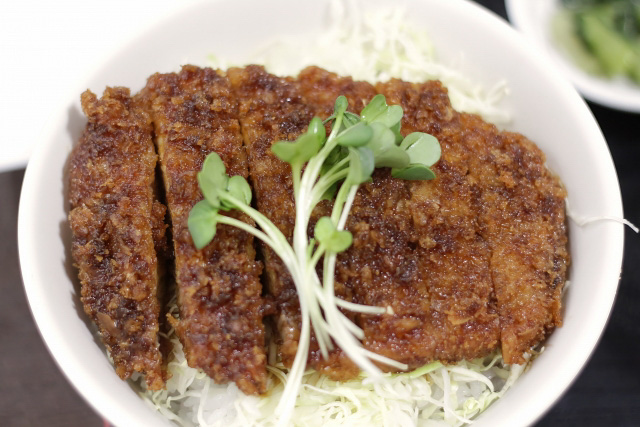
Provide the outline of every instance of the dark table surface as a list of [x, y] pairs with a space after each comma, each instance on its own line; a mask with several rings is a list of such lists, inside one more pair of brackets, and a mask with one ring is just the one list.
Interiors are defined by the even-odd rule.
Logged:
[[[103, 425], [102, 420], [78, 395], [60, 372], [45, 348], [30, 314], [22, 286], [18, 260], [16, 228], [19, 196], [24, 170], [0, 173], [0, 306], [0, 329], [2, 333], [0, 348], [0, 426], [90, 427]], [[640, 426], [640, 274], [640, 237], [627, 229], [623, 272], [616, 303], [608, 325], [599, 345], [585, 369], [570, 389], [537, 425], [542, 426]], [[620, 179], [626, 218], [636, 224], [640, 224], [640, 140], [640, 115], [620, 112], [589, 104], [607, 139]], [[478, 1], [506, 19], [506, 14], [502, 0]]]

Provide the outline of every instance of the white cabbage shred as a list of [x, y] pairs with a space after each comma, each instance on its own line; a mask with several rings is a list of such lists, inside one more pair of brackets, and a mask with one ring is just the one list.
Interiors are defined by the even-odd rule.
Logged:
[[604, 221], [611, 222], [616, 222], [627, 226], [636, 233], [640, 233], [640, 229], [635, 225], [626, 219], [614, 216], [603, 215], [591, 216], [586, 216], [580, 215], [571, 209], [568, 198], [565, 201], [565, 208], [567, 216], [580, 227], [583, 227], [590, 224]]
[[[275, 39], [243, 61], [244, 65], [251, 63], [263, 64], [268, 71], [281, 76], [295, 75], [306, 66], [315, 65], [337, 73], [373, 83], [396, 78], [412, 82], [422, 82], [430, 80], [439, 80], [447, 87], [452, 105], [456, 110], [480, 115], [486, 120], [496, 124], [504, 124], [510, 121], [510, 114], [499, 106], [500, 101], [509, 93], [505, 80], [498, 81], [488, 91], [452, 66], [441, 63], [425, 28], [413, 24], [407, 17], [407, 13], [401, 7], [383, 8], [365, 7], [365, 3], [355, 0], [331, 0], [329, 16], [330, 27], [319, 36], [315, 33], [307, 37], [292, 37]], [[210, 56], [210, 65], [226, 69], [230, 64], [221, 58]], [[460, 57], [460, 64], [465, 59]]]
[[[248, 59], [245, 63], [261, 63], [273, 74], [294, 75], [307, 65], [317, 65], [340, 74], [371, 82], [383, 81], [393, 77], [415, 82], [438, 79], [447, 87], [454, 109], [478, 114], [495, 123], [505, 123], [510, 116], [497, 105], [508, 90], [502, 81], [487, 92], [459, 72], [438, 62], [433, 46], [424, 29], [411, 24], [399, 8], [366, 11], [357, 1], [331, 1], [331, 26], [323, 36], [312, 39], [279, 39]], [[335, 382], [309, 368], [305, 374], [292, 419], [293, 425], [318, 426], [369, 425], [374, 426], [457, 426], [466, 424], [504, 394], [525, 369], [526, 365], [504, 365], [500, 352], [485, 358], [446, 366], [436, 362], [409, 373], [385, 374], [382, 380], [376, 382], [364, 375], [346, 382]], [[182, 346], [172, 330], [170, 337], [174, 350], [168, 368], [172, 376], [167, 383], [167, 389], [155, 392], [145, 390], [144, 381], [139, 381], [142, 396], [164, 416], [182, 426], [270, 426], [278, 423], [273, 415], [287, 380], [287, 370], [278, 362], [271, 359], [269, 367], [269, 392], [261, 397], [244, 395], [234, 384], [217, 385], [204, 373], [187, 365]], [[211, 56], [211, 65], [225, 69], [230, 64]], [[174, 301], [171, 312], [178, 315]]]
[[[409, 373], [385, 374], [382, 380], [375, 382], [367, 378], [366, 373], [346, 382], [335, 382], [309, 368], [305, 374], [292, 419], [294, 426], [351, 426], [360, 425], [383, 426], [458, 426], [470, 423], [472, 418], [483, 411], [494, 401], [502, 396], [525, 369], [526, 365], [505, 366], [498, 352], [485, 358], [461, 362], [455, 365], [443, 365], [437, 361]], [[269, 367], [269, 391], [264, 397], [246, 396], [233, 384], [223, 385], [217, 384], [200, 370], [188, 367], [180, 341], [173, 335], [173, 357], [168, 367], [173, 376], [168, 380], [166, 390], [142, 392], [142, 396], [164, 416], [185, 427], [273, 426], [279, 424], [274, 415], [287, 379], [287, 370], [279, 363]], [[139, 383], [144, 388], [144, 380]]]

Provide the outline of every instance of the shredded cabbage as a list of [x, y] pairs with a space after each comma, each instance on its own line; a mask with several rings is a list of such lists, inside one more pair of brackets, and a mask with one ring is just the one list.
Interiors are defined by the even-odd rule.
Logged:
[[[500, 352], [488, 357], [446, 366], [436, 361], [412, 372], [384, 375], [382, 380], [375, 381], [363, 374], [350, 381], [336, 382], [312, 370], [305, 372], [292, 421], [294, 425], [316, 426], [371, 425], [390, 426], [457, 426], [466, 424], [504, 394], [525, 369], [527, 365], [504, 365]], [[479, 114], [493, 123], [506, 123], [510, 116], [498, 107], [498, 103], [507, 92], [506, 83], [500, 82], [487, 92], [457, 71], [438, 62], [433, 46], [424, 29], [411, 24], [399, 8], [366, 11], [358, 2], [334, 0], [331, 4], [332, 25], [322, 36], [311, 39], [283, 39], [275, 41], [247, 59], [246, 63], [262, 63], [273, 74], [294, 75], [307, 65], [317, 65], [340, 74], [371, 82], [383, 81], [393, 77], [416, 82], [439, 78], [448, 89], [452, 104], [458, 110]], [[169, 336], [173, 345], [173, 355], [167, 367], [172, 376], [167, 383], [167, 389], [155, 392], [146, 390], [144, 381], [139, 380], [142, 397], [167, 418], [182, 426], [269, 426], [277, 424], [274, 413], [287, 380], [287, 371], [275, 358], [274, 347], [270, 348], [268, 394], [258, 397], [245, 395], [233, 384], [217, 385], [204, 372], [188, 367], [181, 343], [172, 331]], [[210, 65], [222, 68], [230, 66], [223, 59], [210, 56]], [[171, 311], [177, 317], [177, 309], [174, 301]]]
[[[348, 426], [352, 425], [401, 426], [458, 426], [466, 424], [504, 394], [525, 369], [526, 365], [504, 365], [500, 352], [474, 361], [463, 361], [455, 365], [444, 365], [436, 361], [411, 372], [384, 375], [380, 381], [373, 381], [364, 374], [355, 379], [343, 382], [336, 382], [311, 369], [306, 370], [292, 419], [295, 426]], [[260, 397], [244, 395], [234, 384], [218, 385], [201, 371], [188, 366], [179, 340], [173, 335], [173, 357], [168, 367], [173, 376], [168, 380], [166, 390], [153, 392], [147, 390], [142, 393], [143, 398], [167, 418], [185, 427], [277, 426], [274, 414], [287, 380], [287, 370], [279, 363], [268, 366], [269, 376], [268, 394]], [[144, 388], [144, 380], [139, 383]]]
[[[425, 28], [416, 25], [406, 18], [406, 12], [401, 7], [383, 8], [366, 8], [362, 2], [355, 0], [331, 0], [330, 5], [330, 27], [321, 34], [312, 34], [306, 37], [280, 38], [270, 42], [242, 61], [245, 65], [251, 63], [263, 64], [268, 71], [278, 75], [295, 75], [306, 66], [315, 65], [337, 73], [373, 83], [394, 78], [412, 82], [423, 82], [429, 80], [439, 80], [447, 87], [452, 105], [456, 110], [480, 115], [485, 119], [496, 124], [509, 123], [510, 115], [498, 105], [508, 91], [505, 80], [498, 81], [488, 91], [451, 66], [439, 62], [433, 45]], [[213, 56], [208, 57], [210, 65], [226, 69], [230, 64], [223, 59]]]
[[640, 229], [632, 223], [626, 219], [613, 216], [604, 215], [592, 216], [588, 216], [590, 217], [580, 215], [572, 210], [569, 204], [569, 200], [567, 198], [565, 201], [565, 209], [568, 217], [578, 225], [582, 227], [587, 225], [593, 223], [604, 221], [610, 221], [619, 223], [627, 226], [636, 233], [640, 233]]

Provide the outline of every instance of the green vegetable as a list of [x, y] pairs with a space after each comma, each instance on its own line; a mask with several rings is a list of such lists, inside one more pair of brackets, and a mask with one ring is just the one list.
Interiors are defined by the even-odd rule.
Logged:
[[574, 64], [586, 72], [593, 75], [604, 75], [604, 72], [598, 60], [591, 52], [585, 44], [578, 31], [575, 13], [567, 10], [561, 10], [554, 17], [552, 21], [552, 26], [553, 38], [562, 50]]
[[[272, 147], [273, 154], [291, 165], [296, 215], [292, 245], [274, 224], [261, 213], [251, 207], [251, 190], [244, 177], [227, 175], [224, 164], [218, 155], [212, 152], [206, 159], [197, 179], [205, 199], [196, 204], [189, 215], [188, 226], [196, 248], [201, 249], [215, 237], [215, 228], [218, 223], [235, 226], [252, 234], [271, 247], [287, 267], [294, 281], [300, 302], [302, 325], [297, 352], [281, 402], [275, 411], [281, 420], [289, 420], [305, 369], [312, 327], [321, 353], [327, 357], [335, 342], [353, 362], [370, 375], [377, 376], [381, 374], [374, 361], [400, 369], [407, 369], [405, 365], [367, 350], [361, 345], [362, 331], [343, 314], [340, 308], [363, 313], [383, 314], [387, 308], [364, 306], [337, 299], [334, 293], [334, 279], [336, 256], [352, 244], [352, 234], [344, 228], [359, 185], [370, 180], [375, 167], [392, 167], [392, 175], [397, 178], [425, 180], [436, 178], [430, 167], [441, 157], [440, 143], [432, 136], [422, 133], [412, 133], [403, 139], [400, 134], [400, 124], [403, 114], [402, 107], [387, 104], [383, 95], [376, 95], [359, 116], [346, 111], [348, 104], [344, 95], [337, 98], [332, 116], [324, 122], [331, 123], [331, 134], [326, 136], [324, 123], [317, 117], [312, 120], [307, 131], [294, 141], [278, 141]], [[335, 197], [331, 217], [322, 217], [316, 222], [313, 239], [309, 239], [307, 232], [312, 212], [320, 200]], [[220, 213], [230, 209], [238, 209], [253, 219], [259, 228]], [[322, 281], [315, 268], [322, 257], [323, 274]]]
[[626, 76], [640, 84], [640, 3], [633, 0], [563, 0], [564, 9], [556, 17], [553, 22], [554, 35], [557, 41], [570, 56], [575, 63], [586, 71], [593, 74], [603, 74], [609, 77]]

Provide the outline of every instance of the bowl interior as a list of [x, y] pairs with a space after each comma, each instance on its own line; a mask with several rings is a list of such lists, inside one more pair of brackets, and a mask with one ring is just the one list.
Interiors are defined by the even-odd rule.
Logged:
[[[184, 63], [204, 64], [211, 53], [238, 61], [266, 39], [278, 35], [295, 35], [322, 30], [326, 16], [327, 1], [316, 2], [239, 0], [221, 0], [196, 4], [146, 30], [136, 39], [111, 54], [61, 105], [57, 113], [43, 131], [40, 143], [29, 164], [23, 186], [19, 218], [19, 248], [23, 278], [31, 309], [47, 346], [69, 380], [96, 410], [115, 425], [157, 426], [171, 424], [142, 402], [131, 385], [119, 380], [94, 335], [78, 299], [78, 286], [70, 255], [70, 233], [67, 222], [66, 165], [69, 153], [85, 123], [79, 104], [79, 94], [87, 88], [101, 94], [106, 85], [122, 85], [138, 91], [151, 73], [175, 71]], [[488, 87], [499, 80], [506, 79], [511, 91], [503, 106], [511, 111], [514, 119], [507, 127], [526, 135], [538, 144], [547, 155], [549, 167], [559, 175], [566, 185], [572, 210], [586, 216], [608, 215], [622, 217], [621, 198], [614, 167], [602, 134], [587, 107], [570, 85], [557, 75], [553, 67], [503, 21], [474, 4], [464, 1], [428, 0], [405, 0], [399, 3], [408, 10], [407, 17], [427, 29], [444, 64], [464, 57], [461, 69], [474, 80]], [[623, 229], [618, 223], [600, 222], [583, 228], [570, 223], [572, 263], [570, 273], [571, 286], [566, 296], [565, 324], [547, 341], [546, 350], [508, 393], [479, 418], [475, 425], [525, 425], [533, 422], [546, 411], [569, 385], [586, 361], [603, 330], [615, 296], [622, 257]], [[367, 3], [368, 7], [381, 6], [384, 2], [376, 0]]]

